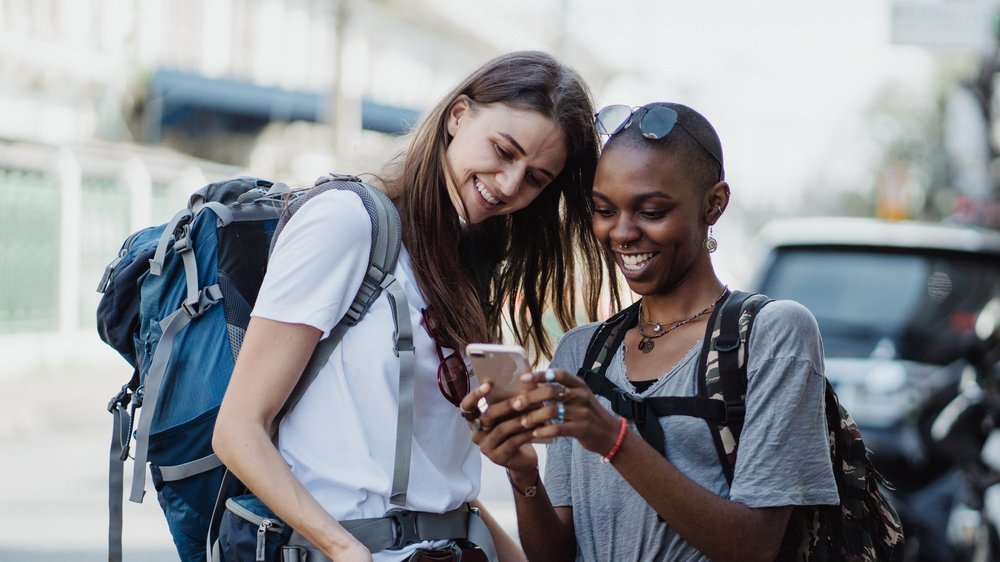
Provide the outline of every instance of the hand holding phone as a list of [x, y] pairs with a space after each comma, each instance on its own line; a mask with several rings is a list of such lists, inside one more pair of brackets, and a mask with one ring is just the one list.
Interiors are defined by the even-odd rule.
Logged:
[[[520, 380], [521, 375], [531, 371], [525, 350], [520, 346], [515, 346], [494, 344], [472, 343], [467, 346], [466, 351], [474, 372], [480, 384], [487, 382], [491, 383], [492, 388], [485, 398], [488, 405], [512, 398], [528, 385], [532, 385], [537, 383], [525, 383]], [[533, 443], [549, 443], [552, 439], [533, 439]]]

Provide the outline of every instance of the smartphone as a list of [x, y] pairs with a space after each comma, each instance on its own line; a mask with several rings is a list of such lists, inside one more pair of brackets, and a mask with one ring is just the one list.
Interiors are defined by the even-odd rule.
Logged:
[[[520, 376], [531, 371], [525, 350], [520, 346], [478, 343], [470, 343], [466, 349], [466, 353], [479, 383], [481, 384], [488, 381], [492, 383], [492, 389], [485, 399], [488, 404], [505, 400], [513, 397], [523, 388]], [[550, 443], [553, 439], [533, 439], [533, 443], [545, 444]]]
[[485, 397], [488, 404], [498, 402], [515, 396], [521, 388], [520, 376], [531, 371], [525, 350], [521, 346], [480, 343], [469, 343], [466, 349], [466, 354], [479, 384], [489, 382], [493, 385], [490, 393]]

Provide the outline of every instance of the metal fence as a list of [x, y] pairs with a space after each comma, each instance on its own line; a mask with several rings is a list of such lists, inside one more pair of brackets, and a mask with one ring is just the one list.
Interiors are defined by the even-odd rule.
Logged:
[[58, 328], [59, 316], [58, 300], [60, 199], [58, 182], [54, 176], [40, 171], [13, 168], [0, 170], [0, 288], [0, 333], [54, 330]]
[[127, 235], [141, 227], [165, 222], [186, 203], [188, 194], [208, 181], [239, 174], [236, 168], [190, 161], [180, 156], [146, 162], [127, 151], [74, 151], [63, 148], [35, 147], [30, 150], [13, 151], [0, 144], [0, 335], [30, 332], [62, 332], [94, 329], [96, 309], [100, 296], [95, 289], [107, 263], [114, 258]]

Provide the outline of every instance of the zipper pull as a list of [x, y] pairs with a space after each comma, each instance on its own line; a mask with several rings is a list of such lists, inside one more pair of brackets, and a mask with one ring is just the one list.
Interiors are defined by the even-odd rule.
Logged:
[[265, 562], [265, 551], [266, 533], [273, 524], [272, 520], [265, 518], [262, 519], [257, 531], [256, 562]]

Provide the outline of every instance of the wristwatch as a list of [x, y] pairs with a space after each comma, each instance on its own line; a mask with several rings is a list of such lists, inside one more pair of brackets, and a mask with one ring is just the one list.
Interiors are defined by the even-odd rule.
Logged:
[[509, 481], [513, 490], [519, 494], [524, 497], [533, 497], [537, 494], [538, 478], [539, 478], [536, 467], [536, 484], [526, 487], [523, 491], [519, 489], [513, 481], [509, 469], [506, 470]]

